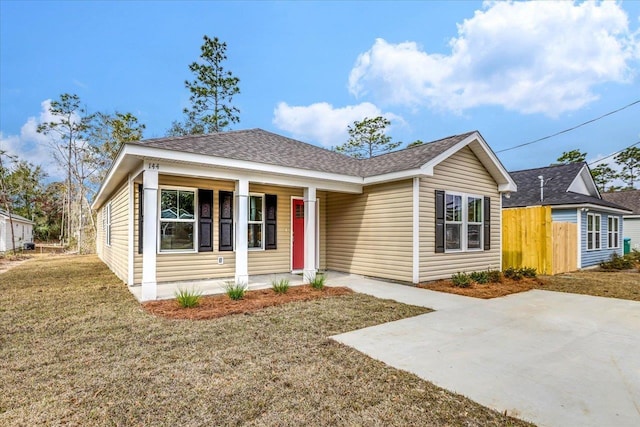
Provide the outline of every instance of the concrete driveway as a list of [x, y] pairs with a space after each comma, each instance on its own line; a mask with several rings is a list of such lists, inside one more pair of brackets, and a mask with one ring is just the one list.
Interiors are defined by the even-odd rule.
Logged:
[[351, 276], [330, 281], [335, 284], [348, 285], [358, 291], [403, 302], [435, 308], [436, 312], [339, 335], [333, 338], [391, 366], [408, 371], [439, 386], [466, 396], [484, 405], [543, 426], [640, 426], [640, 302], [536, 290], [491, 300], [480, 300], [445, 294]]

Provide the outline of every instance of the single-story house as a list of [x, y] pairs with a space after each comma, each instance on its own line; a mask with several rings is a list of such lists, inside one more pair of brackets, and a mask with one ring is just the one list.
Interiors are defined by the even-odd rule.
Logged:
[[640, 190], [623, 190], [623, 191], [608, 193], [603, 193], [602, 196], [605, 200], [618, 204], [632, 211], [630, 213], [623, 215], [623, 221], [624, 229], [623, 236], [630, 239], [630, 250], [640, 250]]
[[332, 270], [414, 283], [450, 277], [455, 272], [499, 268], [501, 261], [500, 193], [516, 191], [516, 185], [478, 131], [474, 131], [367, 159], [358, 159], [256, 128], [195, 136], [160, 138], [127, 143], [122, 147], [91, 205], [98, 215], [97, 254], [129, 286], [141, 285], [142, 300], [157, 299], [157, 283], [177, 283], [196, 280], [230, 278], [237, 283], [248, 283], [249, 276], [289, 272], [302, 273], [307, 281], [319, 270]]
[[[542, 260], [541, 265], [548, 265], [554, 256], [556, 262], [564, 265], [545, 269], [544, 273], [553, 274], [597, 265], [611, 257], [614, 252], [622, 256], [623, 216], [631, 212], [625, 208], [602, 198], [586, 163], [581, 162], [510, 172], [519, 190], [515, 193], [503, 196], [503, 227], [511, 227], [503, 230], [505, 261], [515, 265], [502, 266], [517, 266], [519, 261], [534, 256], [546, 259], [547, 263]], [[546, 207], [548, 213], [546, 219], [528, 215], [528, 210], [536, 207]], [[513, 224], [506, 219], [513, 216], [517, 223]], [[521, 253], [511, 249], [521, 247]], [[551, 252], [545, 254], [545, 246]], [[565, 254], [559, 254], [560, 251], [569, 251]], [[530, 254], [526, 252], [537, 252], [537, 254]]]
[[26, 218], [12, 213], [10, 218], [9, 214], [5, 209], [0, 209], [0, 252], [12, 251], [14, 246], [12, 243], [11, 223], [13, 223], [13, 237], [16, 249], [22, 249], [25, 242], [33, 242], [33, 230], [34, 222]]

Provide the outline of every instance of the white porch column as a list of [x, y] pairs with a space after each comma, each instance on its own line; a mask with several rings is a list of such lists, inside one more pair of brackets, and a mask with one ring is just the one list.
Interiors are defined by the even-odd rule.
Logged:
[[236, 221], [235, 263], [236, 267], [235, 280], [236, 284], [248, 284], [249, 279], [248, 272], [248, 214], [249, 184], [248, 179], [243, 178], [236, 181], [236, 210], [237, 214]]
[[310, 279], [315, 277], [317, 271], [316, 258], [316, 205], [317, 201], [316, 196], [316, 187], [308, 187], [304, 189], [304, 235], [305, 239], [304, 246], [304, 258], [303, 283], [308, 283]]
[[157, 287], [156, 264], [158, 224], [158, 169], [146, 169], [143, 173], [143, 205], [144, 214], [143, 217], [143, 252], [142, 256], [143, 260], [142, 275], [142, 301], [155, 300], [157, 297]]

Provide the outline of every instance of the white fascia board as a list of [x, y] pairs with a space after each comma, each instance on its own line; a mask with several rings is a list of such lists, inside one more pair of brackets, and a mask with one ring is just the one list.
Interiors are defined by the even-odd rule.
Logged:
[[396, 181], [404, 179], [408, 179], [416, 177], [425, 176], [430, 176], [431, 174], [427, 173], [421, 169], [411, 169], [407, 170], [401, 171], [378, 175], [367, 177], [363, 179], [363, 185], [369, 185], [388, 182], [392, 181]]
[[623, 215], [623, 219], [640, 219], [640, 215], [636, 214], [632, 215]]
[[124, 176], [128, 176], [129, 172], [128, 168], [124, 168], [123, 163], [127, 154], [127, 150], [130, 146], [125, 144], [120, 150], [100, 188], [96, 194], [91, 206], [92, 210], [97, 210], [104, 202], [106, 197], [113, 191], [112, 187], [122, 180]]
[[630, 212], [629, 210], [618, 209], [599, 205], [588, 203], [586, 204], [576, 204], [554, 205], [548, 205], [553, 209], [580, 209], [587, 208], [587, 209], [600, 211], [608, 213], [623, 214]]
[[[182, 162], [207, 166], [215, 166], [233, 169], [239, 169], [254, 172], [262, 172], [290, 176], [298, 176], [316, 179], [343, 182], [357, 184], [362, 184], [362, 177], [303, 169], [273, 165], [242, 160], [231, 159], [227, 158], [190, 153], [136, 145], [131, 145], [127, 153], [134, 156]], [[313, 160], [309, 158], [309, 162], [312, 164]]]
[[517, 191], [517, 186], [507, 171], [494, 153], [478, 132], [475, 132], [466, 138], [434, 158], [420, 168], [425, 174], [433, 176], [434, 171], [434, 167], [453, 155], [461, 149], [468, 145], [484, 166], [491, 174], [496, 181], [500, 192], [513, 192]]
[[239, 170], [235, 170], [227, 168], [214, 168], [196, 165], [178, 163], [160, 162], [158, 171], [162, 174], [198, 177], [213, 179], [231, 180], [246, 179], [252, 183], [268, 184], [273, 185], [293, 187], [315, 187], [320, 190], [333, 191], [358, 194], [362, 193], [362, 185], [342, 182], [308, 178], [303, 176], [287, 176], [268, 173], [261, 173], [253, 171]]

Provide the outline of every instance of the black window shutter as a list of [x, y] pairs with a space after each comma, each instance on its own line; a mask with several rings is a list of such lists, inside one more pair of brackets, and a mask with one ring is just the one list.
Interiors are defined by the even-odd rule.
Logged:
[[143, 253], [143, 233], [144, 203], [144, 197], [143, 184], [138, 184], [138, 253], [141, 254]]
[[219, 191], [219, 243], [218, 247], [219, 251], [233, 251], [233, 192], [225, 191]]
[[198, 243], [198, 252], [209, 252], [213, 251], [213, 231], [212, 227], [213, 213], [213, 190], [199, 189], [198, 192], [198, 234], [199, 238]]
[[277, 249], [277, 220], [276, 222], [277, 214], [277, 195], [272, 195], [269, 194], [265, 195], [266, 209], [266, 213], [265, 220], [266, 232], [265, 249]]
[[441, 253], [445, 252], [445, 234], [444, 230], [445, 226], [445, 191], [441, 190], [435, 190], [435, 212], [435, 253]]
[[491, 246], [490, 244], [491, 226], [490, 219], [491, 221], [490, 197], [484, 197], [484, 231], [483, 229], [484, 235], [484, 250], [490, 250]]

